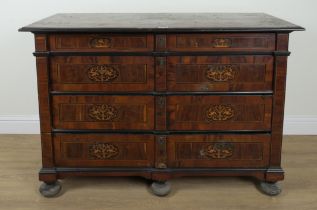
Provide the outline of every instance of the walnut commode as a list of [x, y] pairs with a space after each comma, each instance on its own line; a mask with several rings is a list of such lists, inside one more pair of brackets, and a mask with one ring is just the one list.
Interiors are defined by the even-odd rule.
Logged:
[[20, 29], [20, 31], [29, 31], [35, 33], [35, 48], [38, 82], [43, 166], [39, 174], [40, 180], [44, 182], [40, 189], [41, 194], [48, 197], [56, 195], [61, 189], [58, 179], [75, 176], [140, 176], [153, 180], [152, 189], [155, 194], [162, 196], [170, 191], [169, 179], [185, 176], [247, 176], [254, 177], [261, 181], [260, 188], [264, 193], [271, 195], [279, 194], [281, 190], [276, 182], [284, 179], [284, 173], [281, 167], [281, 153], [287, 58], [289, 54], [288, 47], [289, 32], [304, 29], [296, 25], [265, 14], [203, 13], [199, 14], [185, 13], [171, 14], [58, 14]]

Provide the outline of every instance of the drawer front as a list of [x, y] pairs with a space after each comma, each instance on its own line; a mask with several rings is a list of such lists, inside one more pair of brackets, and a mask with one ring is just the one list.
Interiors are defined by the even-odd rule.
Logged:
[[154, 97], [150, 96], [82, 96], [76, 96], [60, 95], [52, 97], [53, 105], [53, 120], [54, 128], [59, 129], [127, 129], [148, 130], [152, 130], [154, 127]]
[[55, 134], [54, 139], [55, 161], [57, 166], [86, 167], [107, 167], [105, 166], [114, 167], [149, 167], [153, 166], [154, 160], [154, 141], [152, 135], [127, 135], [89, 134]]
[[154, 87], [154, 64], [153, 57], [135, 56], [68, 56], [66, 57], [59, 56], [51, 58], [51, 71], [52, 89], [56, 91], [127, 91], [153, 91]]
[[172, 34], [167, 36], [167, 46], [169, 50], [174, 51], [271, 51], [275, 49], [275, 35], [272, 33], [243, 33], [237, 34], [221, 33], [216, 34]]
[[270, 135], [263, 135], [258, 134], [254, 135], [173, 135], [169, 137], [167, 146], [168, 154], [168, 167], [213, 167], [217, 168], [226, 167], [267, 167], [269, 162], [270, 140]]
[[50, 36], [50, 49], [53, 51], [101, 51], [105, 52], [110, 51], [116, 51], [120, 52], [129, 51], [153, 51], [154, 36], [150, 34], [54, 34]]
[[234, 96], [230, 95], [226, 96], [206, 96], [203, 95], [199, 96], [171, 96], [167, 97], [167, 104], [168, 126], [169, 130], [210, 130], [217, 131], [240, 130], [270, 130], [271, 126], [271, 120], [272, 98], [271, 96], [248, 96], [242, 95]]
[[167, 58], [167, 88], [171, 91], [265, 91], [272, 90], [273, 68], [273, 56], [172, 56]]

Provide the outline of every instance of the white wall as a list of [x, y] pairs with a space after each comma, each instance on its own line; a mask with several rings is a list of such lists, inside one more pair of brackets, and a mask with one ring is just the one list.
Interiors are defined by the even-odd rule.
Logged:
[[0, 133], [30, 133], [39, 131], [37, 119], [38, 111], [35, 66], [35, 60], [31, 53], [34, 49], [32, 33], [17, 33], [18, 28], [55, 13], [70, 12], [265, 12], [305, 27], [308, 31], [292, 33], [290, 37], [290, 49], [292, 53], [289, 59], [286, 105], [286, 120], [285, 129], [286, 133], [317, 134], [317, 112], [316, 108], [317, 72], [315, 65], [317, 42], [317, 15], [316, 11], [317, 1], [313, 0], [227, 0], [216, 1], [208, 0], [114, 0], [65, 0], [61, 1], [43, 0], [34, 0], [30, 1], [20, 0], [1, 0], [0, 15], [0, 26], [1, 30], [0, 37], [0, 119]]

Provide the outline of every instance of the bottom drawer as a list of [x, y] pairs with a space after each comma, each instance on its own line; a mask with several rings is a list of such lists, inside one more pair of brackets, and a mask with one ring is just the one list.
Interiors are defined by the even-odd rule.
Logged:
[[154, 140], [152, 135], [140, 135], [98, 134], [56, 134], [54, 137], [55, 160], [56, 166], [85, 167], [151, 167], [154, 163]]
[[229, 167], [266, 167], [269, 162], [270, 140], [270, 135], [266, 134], [256, 134], [254, 135], [173, 135], [168, 137], [167, 146], [168, 167], [174, 168], [189, 167], [212, 167], [216, 168]]

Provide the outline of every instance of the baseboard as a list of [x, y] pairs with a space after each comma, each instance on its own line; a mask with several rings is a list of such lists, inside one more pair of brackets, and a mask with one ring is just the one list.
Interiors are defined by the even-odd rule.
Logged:
[[[0, 117], [0, 134], [39, 134], [40, 132], [39, 123], [39, 119], [38, 115], [4, 115]], [[317, 135], [317, 116], [301, 115], [296, 115], [292, 116], [286, 116], [284, 122], [284, 135]]]
[[305, 115], [294, 115], [290, 116], [285, 116], [284, 121], [284, 134], [287, 135], [317, 135], [317, 116]]
[[38, 115], [0, 115], [0, 134], [39, 134], [40, 132], [39, 117]]

